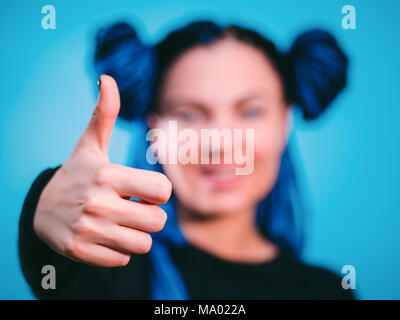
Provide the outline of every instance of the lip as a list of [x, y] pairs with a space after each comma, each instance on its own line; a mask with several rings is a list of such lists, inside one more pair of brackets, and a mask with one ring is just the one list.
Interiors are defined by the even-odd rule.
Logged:
[[210, 185], [213, 190], [226, 190], [231, 189], [237, 186], [244, 177], [236, 174], [236, 169], [239, 167], [235, 165], [217, 164], [204, 164], [206, 165], [201, 165], [200, 170], [201, 176], [204, 181], [209, 185]]

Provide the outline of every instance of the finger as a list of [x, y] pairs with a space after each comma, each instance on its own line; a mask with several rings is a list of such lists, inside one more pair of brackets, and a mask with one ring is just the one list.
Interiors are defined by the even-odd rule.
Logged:
[[88, 125], [81, 137], [80, 142], [80, 146], [84, 146], [97, 149], [106, 155], [109, 142], [114, 125], [120, 109], [120, 98], [117, 85], [114, 79], [107, 75], [102, 75], [100, 78], [100, 91], [98, 101]]
[[99, 204], [96, 205], [94, 214], [114, 223], [123, 226], [140, 230], [146, 232], [158, 232], [163, 228], [167, 219], [167, 215], [163, 209], [156, 205], [139, 201], [127, 200], [111, 194], [102, 196]]
[[110, 164], [110, 169], [111, 167], [109, 180], [111, 185], [120, 196], [128, 197], [129, 196], [136, 197], [142, 200], [155, 204], [162, 204], [167, 202], [171, 195], [172, 189], [171, 183], [165, 175], [158, 172], [146, 170], [137, 169], [115, 164]]
[[130, 254], [126, 252], [121, 252], [111, 248], [101, 245], [93, 243], [82, 243], [80, 247], [79, 253], [76, 254], [74, 260], [83, 261], [88, 264], [96, 266], [105, 267], [120, 267], [125, 266], [129, 263], [130, 259]]
[[143, 254], [148, 253], [150, 249], [152, 244], [152, 240], [151, 236], [147, 233], [137, 230], [114, 224], [112, 224], [107, 227], [106, 232], [99, 238], [95, 239], [96, 243], [110, 248], [120, 252], [128, 252], [138, 254]]

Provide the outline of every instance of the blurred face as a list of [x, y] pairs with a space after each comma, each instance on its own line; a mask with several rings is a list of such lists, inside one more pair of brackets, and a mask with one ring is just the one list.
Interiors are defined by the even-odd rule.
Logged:
[[[281, 155], [286, 144], [286, 123], [288, 107], [284, 99], [282, 84], [278, 74], [266, 56], [258, 49], [234, 39], [226, 38], [208, 46], [198, 46], [186, 52], [176, 60], [168, 70], [160, 92], [159, 101], [160, 114], [149, 117], [150, 127], [160, 129], [167, 133], [168, 137], [173, 136], [170, 121], [175, 121], [178, 134], [188, 128], [197, 133], [198, 140], [188, 138], [178, 142], [177, 149], [185, 145], [191, 159], [198, 160], [187, 163], [163, 163], [163, 169], [172, 182], [174, 192], [180, 205], [186, 209], [201, 215], [232, 214], [239, 211], [254, 209], [261, 199], [270, 192], [277, 178]], [[220, 141], [219, 145], [211, 143], [211, 147], [205, 148], [205, 142], [200, 138], [203, 129], [216, 129], [220, 132], [229, 130], [232, 134], [231, 143], [222, 136], [217, 137]], [[224, 158], [226, 153], [233, 154], [238, 152], [246, 157], [246, 150], [250, 152], [254, 160], [248, 159], [247, 164], [253, 161], [254, 167], [244, 175], [237, 175], [237, 169], [245, 167], [243, 162], [238, 163], [232, 155], [232, 164]], [[234, 139], [234, 129], [242, 129], [242, 139]], [[211, 159], [217, 153], [220, 157], [220, 164], [213, 164]], [[249, 141], [250, 136], [246, 136], [246, 128], [254, 133], [253, 142]], [[167, 154], [174, 153], [170, 143], [165, 143]], [[203, 163], [206, 158], [210, 159], [209, 164]]]

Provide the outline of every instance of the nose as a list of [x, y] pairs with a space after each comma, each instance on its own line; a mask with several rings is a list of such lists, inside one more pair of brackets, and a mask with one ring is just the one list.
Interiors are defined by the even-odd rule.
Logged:
[[214, 117], [208, 124], [207, 128], [202, 129], [201, 138], [201, 149], [202, 159], [205, 160], [207, 159], [208, 163], [219, 164], [232, 164], [233, 141], [234, 137], [234, 129], [228, 115], [222, 115], [222, 114]]

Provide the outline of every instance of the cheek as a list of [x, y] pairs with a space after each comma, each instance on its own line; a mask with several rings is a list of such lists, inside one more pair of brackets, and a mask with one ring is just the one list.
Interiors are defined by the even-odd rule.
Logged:
[[252, 182], [254, 190], [258, 193], [260, 198], [263, 197], [271, 191], [276, 181], [279, 172], [282, 153], [286, 145], [286, 128], [276, 121], [263, 126], [257, 127], [255, 129], [254, 142], [254, 173], [252, 176]]
[[254, 142], [255, 156], [262, 157], [279, 157], [283, 151], [286, 145], [287, 139], [286, 127], [286, 123], [284, 120], [280, 120], [272, 121], [272, 120], [260, 125], [254, 126]]
[[272, 189], [275, 183], [278, 176], [280, 165], [280, 155], [276, 155], [268, 153], [255, 153], [255, 166], [254, 173], [252, 176], [251, 187], [252, 185], [251, 191], [255, 194], [254, 198], [260, 200], [268, 194]]

